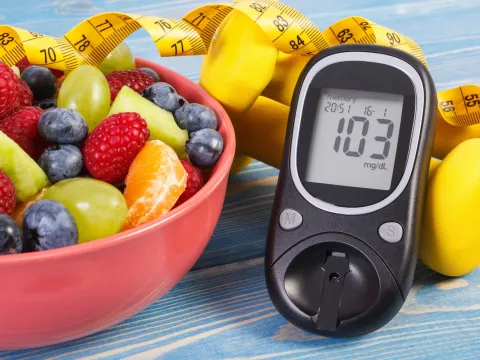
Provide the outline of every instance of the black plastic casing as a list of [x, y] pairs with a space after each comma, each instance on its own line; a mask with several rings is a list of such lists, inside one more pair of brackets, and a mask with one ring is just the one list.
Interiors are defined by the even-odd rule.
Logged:
[[[282, 162], [271, 215], [265, 258], [265, 276], [269, 295], [276, 309], [289, 321], [302, 329], [325, 336], [334, 337], [345, 337], [358, 336], [374, 331], [389, 322], [400, 310], [411, 288], [417, 259], [418, 242], [437, 114], [437, 103], [436, 92], [432, 79], [425, 66], [414, 57], [406, 52], [383, 46], [354, 44], [334, 46], [313, 57], [303, 71], [298, 81], [291, 105]], [[358, 215], [346, 215], [328, 212], [314, 206], [301, 195], [294, 184], [291, 173], [290, 154], [292, 150], [292, 136], [300, 90], [308, 73], [319, 60], [340, 52], [368, 52], [384, 54], [398, 58], [411, 65], [421, 78], [425, 94], [422, 126], [412, 173], [405, 189], [392, 203], [377, 211]], [[403, 226], [403, 237], [399, 243], [389, 243], [380, 238], [378, 231], [380, 224], [393, 221]], [[304, 217], [301, 226], [294, 230], [286, 231], [279, 226], [279, 217], [284, 209], [294, 209]]]

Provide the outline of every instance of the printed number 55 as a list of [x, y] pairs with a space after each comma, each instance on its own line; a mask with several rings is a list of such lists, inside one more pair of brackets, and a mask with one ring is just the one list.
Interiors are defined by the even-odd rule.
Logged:
[[[468, 107], [472, 107], [476, 105], [480, 105], [480, 100], [478, 100], [478, 96], [477, 94], [473, 94], [465, 96], [465, 101], [467, 101], [466, 104]], [[475, 100], [476, 98], [477, 100]]]

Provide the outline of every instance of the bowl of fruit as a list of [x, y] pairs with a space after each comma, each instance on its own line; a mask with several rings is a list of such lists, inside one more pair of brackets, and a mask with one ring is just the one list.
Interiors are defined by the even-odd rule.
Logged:
[[235, 149], [234, 131], [227, 114], [219, 104], [196, 84], [168, 68], [134, 57], [125, 45], [121, 44], [98, 67], [83, 65], [65, 73], [30, 64], [25, 58], [14, 68], [0, 62], [0, 272], [2, 276], [2, 293], [0, 307], [7, 309], [0, 318], [0, 350], [27, 348], [59, 343], [85, 336], [110, 327], [142, 310], [169, 291], [192, 267], [208, 243], [220, 215]]

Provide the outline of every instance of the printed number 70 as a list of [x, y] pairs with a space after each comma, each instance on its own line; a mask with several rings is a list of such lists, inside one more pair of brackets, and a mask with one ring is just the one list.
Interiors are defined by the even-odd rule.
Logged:
[[57, 58], [56, 55], [55, 51], [52, 47], [48, 47], [50, 48], [39, 50], [41, 51], [39, 52], [44, 54], [44, 63], [47, 64], [49, 59], [51, 63], [55, 62]]

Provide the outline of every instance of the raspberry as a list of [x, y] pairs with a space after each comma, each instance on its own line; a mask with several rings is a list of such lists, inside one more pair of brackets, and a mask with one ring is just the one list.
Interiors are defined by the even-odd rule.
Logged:
[[21, 107], [30, 106], [32, 105], [33, 96], [32, 92], [24, 80], [20, 80], [20, 83], [19, 96], [16, 103], [15, 108], [16, 109]]
[[43, 111], [43, 110], [37, 107], [30, 107], [23, 107], [15, 111], [1, 121], [0, 122], [0, 130], [3, 132], [14, 141], [27, 153], [33, 158], [37, 160], [38, 150], [36, 144], [36, 140], [39, 138], [37, 128], [38, 121]]
[[9, 177], [0, 169], [0, 214], [5, 214], [9, 215], [13, 210], [15, 206], [16, 202], [16, 194], [15, 189], [13, 183]]
[[148, 139], [150, 134], [145, 121], [138, 113], [130, 112], [125, 112], [112, 115], [104, 120], [91, 132], [86, 141], [83, 150], [84, 162], [85, 166], [89, 172], [94, 178], [113, 184], [117, 184], [123, 181], [128, 173], [129, 167]]
[[50, 70], [57, 79], [59, 79], [64, 76], [64, 72], [60, 70], [54, 69], [50, 69]]
[[106, 76], [106, 78], [110, 86], [111, 94], [111, 102], [113, 103], [118, 93], [123, 86], [127, 86], [134, 90], [138, 93], [140, 93], [147, 87], [153, 84], [154, 80], [152, 77], [137, 69], [131, 69], [133, 70], [115, 71]]
[[18, 98], [20, 85], [18, 77], [10, 67], [4, 63], [0, 62], [0, 118], [2, 118], [13, 110]]
[[113, 102], [123, 86], [124, 86], [121, 81], [114, 79], [109, 81], [108, 81], [110, 89], [111, 97], [111, 103], [113, 103]]
[[178, 199], [174, 207], [181, 205], [196, 194], [203, 186], [204, 182], [201, 171], [185, 160], [180, 160], [182, 164], [188, 175], [187, 182], [185, 190], [182, 194]]
[[26, 57], [22, 58], [16, 65], [19, 69], [21, 74], [27, 67], [29, 67], [31, 65]]
[[34, 148], [33, 159], [38, 160], [45, 150], [50, 146], [56, 145], [53, 143], [48, 141], [38, 134], [34, 142]]

